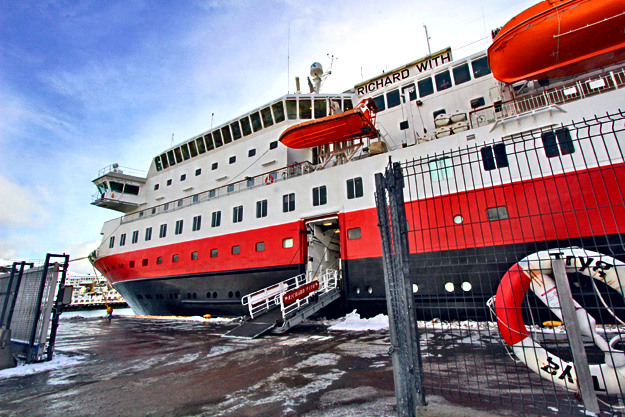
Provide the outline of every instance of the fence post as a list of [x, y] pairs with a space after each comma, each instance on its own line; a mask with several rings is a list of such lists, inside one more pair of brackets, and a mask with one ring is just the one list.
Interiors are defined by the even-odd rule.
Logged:
[[423, 372], [414, 305], [414, 298], [409, 273], [407, 226], [403, 196], [403, 178], [400, 165], [396, 163], [386, 169], [386, 177], [380, 173], [376, 174], [376, 205], [382, 242], [385, 285], [391, 344], [389, 352], [392, 356], [395, 391], [398, 415], [404, 417], [414, 417], [418, 406], [426, 405], [423, 384]]
[[577, 382], [584, 405], [587, 410], [598, 415], [600, 410], [595, 392], [586, 354], [584, 349], [580, 327], [569, 284], [564, 262], [564, 259], [553, 259], [552, 266], [555, 277], [557, 291], [568, 338], [572, 354], [577, 378]]

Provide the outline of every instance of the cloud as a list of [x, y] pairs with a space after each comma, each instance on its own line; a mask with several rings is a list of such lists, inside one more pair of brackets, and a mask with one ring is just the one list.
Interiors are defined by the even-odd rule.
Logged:
[[99, 239], [90, 241], [74, 243], [65, 248], [63, 252], [70, 255], [69, 271], [75, 274], [85, 275], [94, 273], [94, 269], [88, 259], [81, 259], [87, 257], [90, 253], [98, 247], [100, 243]]
[[0, 194], [11, 201], [5, 204], [3, 210], [0, 210], [0, 225], [11, 228], [24, 226], [37, 227], [41, 226], [50, 217], [48, 212], [41, 206], [39, 198], [28, 189], [12, 182], [4, 176], [0, 175]]

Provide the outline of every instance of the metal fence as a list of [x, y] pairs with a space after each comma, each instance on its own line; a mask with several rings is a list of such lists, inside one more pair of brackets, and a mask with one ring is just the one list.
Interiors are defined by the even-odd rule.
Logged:
[[[417, 393], [442, 395], [452, 401], [524, 409], [542, 415], [557, 414], [582, 415], [585, 410], [614, 415], [622, 412], [625, 389], [625, 262], [625, 114], [617, 113], [563, 126], [553, 126], [410, 161], [390, 164], [385, 173], [376, 175], [376, 196], [383, 251], [392, 348], [400, 357], [394, 361], [396, 389], [400, 414], [411, 415], [400, 403], [416, 406], [424, 401]], [[404, 383], [403, 392], [396, 384]]]
[[[48, 254], [43, 266], [33, 267], [33, 263], [15, 262], [12, 267], [10, 273], [0, 274], [0, 329], [10, 330], [11, 350], [13, 355], [22, 359], [27, 363], [52, 359], [53, 352], [59, 318], [64, 300], [64, 284], [70, 255], [58, 255]], [[62, 257], [63, 263], [52, 262], [52, 258]]]

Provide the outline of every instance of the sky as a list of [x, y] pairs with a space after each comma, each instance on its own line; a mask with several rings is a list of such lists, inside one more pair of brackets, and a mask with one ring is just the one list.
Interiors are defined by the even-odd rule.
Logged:
[[[304, 88], [311, 63], [318, 61], [328, 70], [334, 56], [332, 74], [321, 87], [324, 92], [344, 92], [358, 83], [422, 57], [429, 53], [423, 24], [427, 25], [432, 53], [450, 46], [456, 59], [488, 48], [491, 29], [499, 27], [538, 0], [472, 0], [314, 1], [288, 0], [266, 1], [181, 0], [177, 1], [109, 0], [0, 1], [0, 233], [0, 265], [16, 261], [43, 261], [46, 253], [69, 253], [72, 260], [86, 257], [99, 244], [102, 223], [122, 214], [90, 205], [96, 189], [92, 182], [99, 170], [111, 164], [147, 171], [153, 157], [168, 147], [189, 138], [295, 90], [295, 76], [299, 76]], [[94, 273], [88, 261], [71, 262], [70, 271], [81, 274]]]

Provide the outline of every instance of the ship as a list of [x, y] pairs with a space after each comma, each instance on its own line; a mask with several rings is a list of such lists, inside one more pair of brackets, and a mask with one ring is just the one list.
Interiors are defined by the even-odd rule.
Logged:
[[[599, 1], [544, 0], [539, 8], [521, 15], [495, 34], [490, 50], [455, 59], [449, 47], [357, 84], [346, 92], [331, 94], [319, 90], [324, 73], [316, 62], [311, 69], [310, 93], [289, 93], [162, 151], [152, 159], [147, 174], [113, 164], [98, 172], [92, 205], [124, 213], [102, 225], [100, 246], [89, 256], [92, 263], [110, 282], [137, 314], [168, 315], [240, 315], [248, 312], [241, 299], [302, 273], [315, 277], [328, 270], [339, 271], [342, 310], [372, 315], [386, 310], [382, 250], [376, 210], [374, 173], [383, 172], [390, 161], [425, 160], [435, 194], [422, 200], [415, 194], [406, 194], [406, 206], [435, 208], [437, 216], [428, 216], [429, 227], [438, 233], [423, 233], [422, 246], [410, 248], [412, 261], [427, 253], [453, 249], [459, 258], [482, 257], [490, 259], [495, 252], [501, 261], [480, 275], [481, 282], [467, 282], [461, 277], [469, 267], [463, 264], [443, 273], [431, 266], [426, 285], [414, 283], [415, 308], [427, 308], [426, 300], [437, 298], [455, 307], [484, 302], [493, 296], [503, 275], [524, 249], [592, 244], [601, 241], [623, 242], [625, 227], [621, 221], [603, 228], [592, 216], [563, 240], [555, 229], [518, 239], [524, 226], [503, 229], [504, 237], [496, 240], [467, 239], [460, 245], [443, 247], [445, 235], [473, 226], [462, 224], [462, 211], [481, 210], [475, 216], [495, 223], [514, 213], [487, 195], [508, 195], [528, 183], [552, 180], [567, 188], [567, 172], [587, 172], [588, 188], [607, 170], [618, 173], [614, 192], [625, 194], [622, 149], [625, 145], [622, 122], [610, 133], [612, 140], [596, 146], [615, 156], [589, 163], [583, 151], [593, 147], [592, 139], [583, 142], [569, 125], [621, 113], [625, 98], [623, 7], [603, 7], [604, 16], [592, 7], [592, 23], [575, 6], [604, 4]], [[569, 57], [560, 67], [552, 61], [553, 50], [513, 44], [522, 35], [540, 44], [542, 37], [567, 36], [556, 27], [540, 25], [556, 12], [564, 16], [577, 13], [565, 28], [578, 40], [585, 32], [600, 40], [610, 35], [609, 48], [573, 57], [558, 49], [559, 56]], [[443, 180], [453, 177], [453, 155], [469, 147], [478, 149], [472, 181], [451, 195]], [[529, 133], [536, 148], [533, 164], [520, 166], [515, 154]], [[549, 192], [516, 205], [530, 207], [539, 218], [541, 208], [549, 206]], [[541, 170], [555, 158], [567, 158], [560, 173]], [[473, 205], [452, 207], [444, 202], [462, 195]], [[621, 244], [610, 255], [625, 260]], [[556, 47], [576, 48], [576, 42], [561, 42]], [[570, 195], [563, 207], [585, 197]], [[494, 182], [492, 174], [505, 171], [516, 175], [499, 175]], [[589, 210], [602, 203], [588, 201]], [[532, 67], [521, 66], [531, 58]]]

